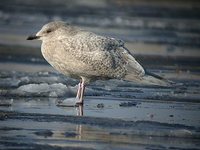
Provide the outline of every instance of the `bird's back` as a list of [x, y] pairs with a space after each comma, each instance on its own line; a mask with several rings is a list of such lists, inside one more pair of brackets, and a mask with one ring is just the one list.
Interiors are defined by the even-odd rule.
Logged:
[[[70, 44], [66, 44], [65, 45], [66, 41], [65, 39], [61, 40], [62, 44], [66, 46], [65, 48], [69, 50], [71, 55], [73, 55], [75, 59], [77, 59], [83, 63], [88, 65], [92, 67], [93, 71], [97, 72], [95, 76], [99, 76], [107, 78], [116, 78], [120, 79], [124, 77], [128, 72], [128, 68], [131, 68], [133, 72], [134, 73], [138, 75], [145, 71], [143, 69], [137, 62], [124, 46], [124, 42], [123, 41], [112, 38], [101, 36], [90, 32], [84, 31], [83, 31], [78, 34], [74, 35], [71, 39]], [[132, 65], [132, 67], [129, 66]]]

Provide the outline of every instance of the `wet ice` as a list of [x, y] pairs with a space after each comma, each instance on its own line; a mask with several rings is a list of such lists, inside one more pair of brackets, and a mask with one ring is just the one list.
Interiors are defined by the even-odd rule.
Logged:
[[[33, 73], [23, 72], [2, 71], [0, 74], [0, 80], [1, 94], [5, 96], [11, 94], [12, 96], [16, 96], [35, 97], [35, 96], [40, 97], [71, 97], [75, 96], [78, 81], [64, 76], [58, 73], [42, 71]], [[136, 83], [128, 82], [120, 80], [110, 80], [106, 81], [97, 81], [90, 84], [86, 90], [86, 96], [109, 96], [125, 98], [148, 99], [169, 100], [178, 99], [181, 101], [185, 101], [190, 99], [192, 100], [199, 101], [198, 95], [199, 93], [198, 88], [196, 88], [200, 86], [197, 82], [186, 82], [182, 85], [178, 87], [174, 87], [166, 88], [151, 86], [141, 85]]]
[[67, 86], [61, 83], [53, 84], [42, 83], [40, 84], [31, 84], [23, 85], [17, 88], [14, 92], [16, 92], [16, 94], [23, 96], [38, 96], [36, 95], [43, 97], [43, 96], [50, 97], [56, 97], [71, 96], [75, 95], [75, 88], [70, 86], [67, 87]]

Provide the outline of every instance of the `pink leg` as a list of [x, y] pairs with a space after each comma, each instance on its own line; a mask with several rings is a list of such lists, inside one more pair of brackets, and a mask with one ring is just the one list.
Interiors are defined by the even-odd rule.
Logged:
[[77, 96], [76, 97], [78, 100], [77, 104], [83, 104], [83, 100], [85, 89], [85, 84], [83, 78], [82, 81], [79, 83], [78, 87]]
[[77, 112], [77, 116], [83, 116], [83, 105], [78, 105]]
[[76, 99], [80, 99], [81, 89], [81, 81], [78, 85], [77, 96], [76, 94]]
[[83, 105], [83, 99], [85, 90], [85, 86], [84, 82], [82, 82], [81, 87], [80, 97], [80, 101]]

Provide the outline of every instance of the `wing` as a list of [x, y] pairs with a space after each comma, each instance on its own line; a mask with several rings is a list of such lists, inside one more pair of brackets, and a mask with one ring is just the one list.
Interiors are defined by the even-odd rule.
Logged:
[[130, 53], [124, 46], [124, 42], [123, 41], [112, 38], [100, 36], [90, 32], [82, 32], [70, 38], [69, 37], [60, 39], [61, 44], [62, 44], [69, 53], [69, 55], [73, 55], [74, 58], [91, 67], [93, 72], [96, 72], [96, 76], [101, 76], [107, 78], [123, 78], [128, 72], [130, 75], [130, 71], [133, 75], [139, 75], [143, 74], [144, 70], [143, 69]]

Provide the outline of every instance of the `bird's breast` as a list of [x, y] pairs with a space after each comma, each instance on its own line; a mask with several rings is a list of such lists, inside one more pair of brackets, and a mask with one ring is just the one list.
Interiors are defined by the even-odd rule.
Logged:
[[66, 46], [64, 47], [58, 43], [56, 42], [43, 42], [42, 45], [41, 49], [42, 53], [43, 56], [48, 63], [59, 72], [65, 75], [70, 76], [76, 78], [82, 76], [89, 76], [89, 74], [93, 74], [92, 69], [91, 67], [85, 64], [78, 59], [77, 59], [73, 57], [75, 56], [71, 55], [70, 50], [68, 50]]

